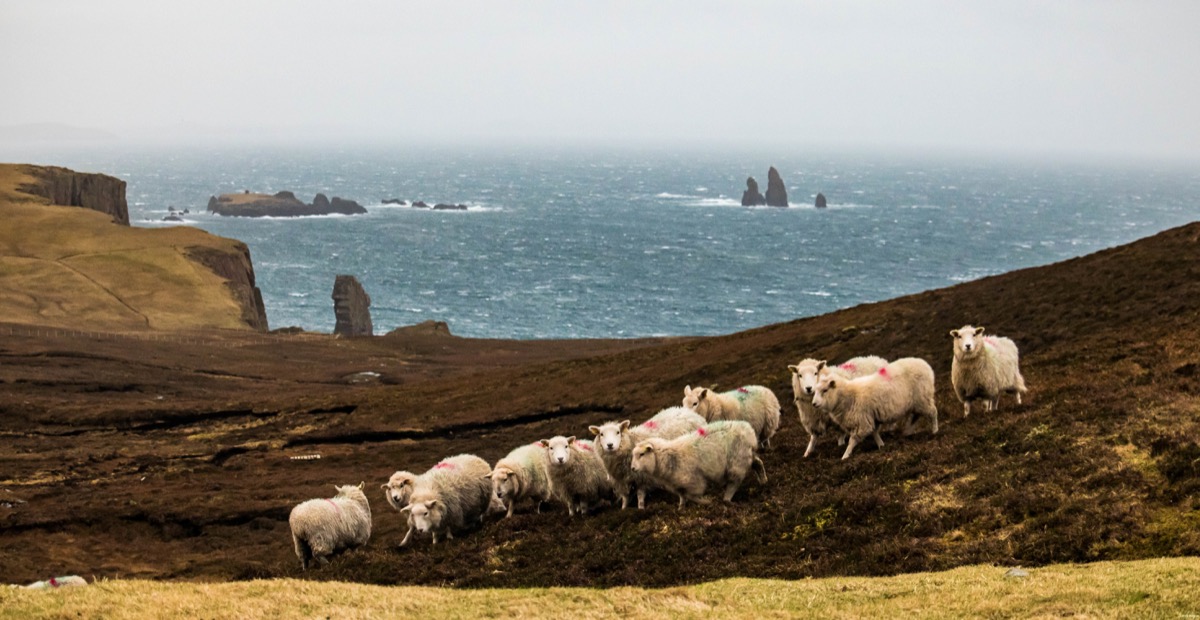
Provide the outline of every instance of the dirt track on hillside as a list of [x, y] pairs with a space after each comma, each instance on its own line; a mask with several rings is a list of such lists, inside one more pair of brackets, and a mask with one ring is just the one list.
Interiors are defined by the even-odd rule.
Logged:
[[[366, 482], [376, 524], [371, 544], [305, 576], [322, 579], [466, 585], [663, 585], [736, 575], [792, 577], [835, 574], [884, 574], [986, 562], [1026, 564], [1200, 553], [1200, 446], [1200, 225], [1193, 225], [1093, 256], [719, 338], [629, 341], [537, 342], [482, 341], [425, 335], [349, 340], [313, 335], [259, 335], [229, 332], [137, 336], [28, 333], [28, 326], [0, 326], [0, 582], [22, 582], [58, 575], [215, 579], [298, 575], [285, 519], [294, 503], [332, 493], [331, 484]], [[752, 382], [769, 386], [784, 403], [784, 425], [765, 461], [772, 480], [765, 485], [748, 484], [731, 507], [714, 503], [677, 512], [671, 499], [657, 495], [643, 512], [606, 509], [573, 523], [560, 509], [491, 523], [446, 545], [398, 550], [401, 522], [377, 489], [394, 469], [424, 470], [444, 456], [471, 451], [492, 462], [518, 444], [554, 434], [586, 434], [586, 425], [610, 419], [642, 419], [676, 403], [688, 383], [728, 389]], [[836, 447], [824, 444], [810, 460], [800, 458], [807, 439], [795, 418], [786, 366], [807, 355], [834, 360], [865, 354], [925, 357], [937, 371], [942, 433], [892, 439], [882, 451], [868, 445], [844, 464]], [[1019, 342], [1030, 393], [1027, 404], [964, 420], [949, 388], [950, 329], [970, 322]]]

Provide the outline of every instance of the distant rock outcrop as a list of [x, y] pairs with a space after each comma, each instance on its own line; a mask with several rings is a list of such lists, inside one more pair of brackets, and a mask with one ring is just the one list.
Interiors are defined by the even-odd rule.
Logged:
[[21, 191], [48, 199], [54, 205], [81, 207], [109, 214], [115, 223], [129, 226], [128, 208], [125, 194], [127, 182], [107, 175], [77, 172], [66, 168], [47, 166], [32, 166], [28, 168], [29, 174], [37, 179], [36, 183], [20, 187]]
[[336, 275], [332, 296], [336, 320], [334, 334], [350, 337], [373, 336], [373, 327], [369, 309], [371, 301], [369, 296], [354, 276], [350, 275]]
[[433, 206], [433, 210], [459, 210], [464, 211], [468, 209], [467, 205], [463, 204], [458, 204], [438, 203]]
[[210, 197], [207, 208], [209, 212], [224, 216], [251, 217], [289, 217], [340, 214], [353, 215], [367, 213], [366, 209], [354, 201], [336, 197], [329, 199], [323, 194], [318, 193], [311, 204], [302, 203], [291, 191], [282, 191], [272, 195], [245, 192], [240, 194], [223, 194], [219, 196]]
[[389, 205], [388, 204], [394, 205], [398, 205], [402, 206], [408, 204], [404, 200], [393, 198], [387, 199], [382, 199], [381, 204]]
[[816, 208], [826, 208], [827, 204], [826, 197], [821, 193], [816, 194], [815, 205]]
[[752, 177], [748, 177], [747, 182], [747, 189], [744, 191], [741, 202], [742, 206], [758, 206], [767, 204], [764, 196], [760, 193], [757, 181]]
[[437, 336], [452, 336], [448, 324], [443, 321], [428, 320], [418, 324], [409, 326], [401, 326], [387, 333], [386, 336], [436, 335]]
[[767, 206], [781, 207], [785, 207], [789, 206], [785, 184], [782, 179], [776, 168], [772, 166], [768, 172], [768, 184], [765, 196], [765, 202]]

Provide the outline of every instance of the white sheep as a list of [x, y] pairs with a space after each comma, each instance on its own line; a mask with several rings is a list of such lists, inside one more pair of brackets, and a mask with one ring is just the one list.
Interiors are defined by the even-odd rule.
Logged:
[[934, 399], [934, 373], [928, 363], [918, 358], [904, 358], [893, 361], [874, 374], [848, 380], [833, 374], [824, 375], [818, 384], [813, 399], [814, 406], [829, 415], [833, 421], [849, 435], [848, 445], [842, 459], [848, 459], [857, 444], [868, 435], [872, 435], [880, 449], [884, 445], [879, 433], [881, 426], [894, 423], [904, 423], [903, 433], [907, 435], [913, 432], [915, 421], [921, 417], [929, 418], [931, 433], [938, 433], [937, 411]]
[[838, 445], [845, 444], [845, 434], [838, 429], [831, 429], [831, 422], [827, 414], [818, 411], [812, 404], [812, 397], [822, 374], [836, 374], [846, 379], [872, 374], [887, 365], [887, 360], [877, 356], [863, 356], [853, 358], [835, 366], [828, 366], [824, 360], [805, 359], [795, 365], [789, 365], [788, 369], [792, 372], [792, 384], [795, 404], [797, 408], [801, 424], [811, 437], [803, 457], [808, 457], [813, 451], [817, 442], [830, 430], [837, 430]]
[[408, 505], [415, 483], [419, 479], [417, 475], [410, 472], [401, 470], [392, 474], [388, 482], [382, 485], [385, 496], [388, 502], [395, 510], [400, 511]]
[[401, 509], [408, 514], [408, 530], [400, 545], [406, 546], [414, 531], [423, 534], [427, 532], [432, 534], [433, 544], [438, 543], [439, 535], [444, 533], [447, 539], [453, 539], [453, 532], [462, 530], [473, 523], [481, 522], [491, 507], [493, 499], [491, 484], [486, 477], [492, 470], [487, 462], [476, 456], [464, 454], [444, 459], [414, 481], [408, 505]]
[[742, 420], [748, 422], [754, 431], [760, 446], [769, 448], [771, 438], [780, 427], [780, 404], [773, 392], [766, 387], [754, 385], [744, 386], [732, 391], [717, 394], [706, 388], [698, 388], [692, 389], [690, 385], [684, 388], [683, 406], [694, 410], [709, 422], [724, 420]]
[[574, 516], [577, 511], [586, 515], [590, 505], [610, 495], [612, 490], [611, 480], [592, 442], [587, 440], [578, 440], [573, 436], [569, 437], [557, 436], [550, 439], [543, 439], [538, 442], [545, 450], [548, 456], [550, 477], [553, 490], [558, 499], [567, 505], [570, 516]]
[[506, 512], [506, 518], [512, 516], [515, 503], [526, 498], [532, 498], [536, 503], [536, 510], [540, 514], [542, 503], [553, 498], [553, 491], [548, 469], [548, 458], [545, 450], [539, 442], [516, 448], [498, 462], [487, 476], [491, 481], [494, 496], [502, 503]]
[[653, 486], [651, 479], [646, 476], [632, 472], [630, 466], [633, 447], [638, 443], [651, 437], [669, 439], [692, 432], [705, 424], [704, 418], [690, 409], [682, 407], [672, 407], [663, 410], [638, 426], [631, 427], [629, 420], [610, 422], [597, 426], [590, 426], [589, 430], [596, 437], [594, 443], [613, 483], [614, 489], [621, 501], [621, 509], [626, 509], [632, 488], [636, 488], [638, 509], [644, 509], [646, 492]]
[[329, 556], [344, 549], [352, 549], [367, 543], [371, 535], [372, 522], [369, 504], [361, 485], [334, 486], [338, 493], [332, 498], [308, 500], [294, 507], [289, 515], [289, 523], [296, 554], [300, 560], [302, 570], [306, 570], [313, 559], [323, 566], [327, 564]]
[[1001, 392], [1015, 394], [1017, 404], [1022, 404], [1022, 395], [1027, 389], [1019, 368], [1019, 353], [1016, 345], [1009, 337], [983, 336], [985, 327], [966, 326], [949, 332], [954, 339], [951, 378], [954, 392], [964, 407], [964, 418], [970, 414], [972, 401], [983, 400], [986, 411], [996, 410]]
[[723, 499], [730, 503], [751, 468], [756, 469], [759, 481], [765, 483], [767, 479], [765, 467], [756, 454], [758, 444], [756, 436], [749, 423], [740, 420], [711, 422], [691, 433], [671, 439], [651, 438], [637, 444], [632, 452], [631, 470], [650, 476], [659, 486], [676, 494], [679, 498], [679, 507], [683, 508], [687, 500], [699, 501], [710, 488], [723, 488]]

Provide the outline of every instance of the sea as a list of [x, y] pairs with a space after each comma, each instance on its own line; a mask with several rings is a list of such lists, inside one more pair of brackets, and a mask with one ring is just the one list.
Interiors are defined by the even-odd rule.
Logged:
[[[428, 320], [446, 321], [457, 336], [514, 339], [611, 338], [725, 334], [1085, 255], [1195, 220], [1200, 214], [1200, 170], [1179, 165], [1091, 163], [910, 155], [702, 149], [403, 148], [303, 147], [87, 147], [0, 149], [0, 160], [59, 165], [125, 179], [131, 223], [135, 227], [192, 226], [248, 244], [271, 328], [294, 327], [331, 333], [335, 322], [331, 294], [336, 275], [353, 274], [368, 291], [376, 334]], [[231, 218], [205, 213], [209, 196], [247, 191], [268, 193], [289, 190], [308, 203], [317, 192], [358, 201], [367, 215], [288, 218]], [[739, 203], [749, 175], [766, 191], [768, 167], [777, 167], [787, 187], [790, 208], [744, 207]], [[466, 211], [436, 211], [382, 204], [385, 199], [466, 204]], [[181, 224], [163, 221], [172, 209], [189, 211]], [[817, 192], [825, 194], [829, 208], [813, 207]]]

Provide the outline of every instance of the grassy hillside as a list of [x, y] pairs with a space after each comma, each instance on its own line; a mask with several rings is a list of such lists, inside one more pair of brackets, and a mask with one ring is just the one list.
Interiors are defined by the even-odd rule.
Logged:
[[1027, 577], [1006, 577], [1004, 568], [977, 565], [938, 573], [909, 574], [885, 578], [835, 578], [786, 581], [737, 578], [669, 589], [617, 588], [610, 589], [554, 588], [460, 590], [428, 587], [386, 587], [339, 583], [316, 583], [289, 579], [217, 584], [165, 583], [138, 581], [102, 581], [87, 587], [50, 591], [0, 590], [0, 618], [103, 617], [111, 619], [228, 617], [241, 619], [318, 617], [353, 618], [432, 616], [442, 618], [518, 617], [593, 618], [627, 617], [740, 618], [785, 617], [857, 618], [961, 618], [965, 617], [1028, 618], [1074, 616], [1124, 618], [1188, 618], [1200, 612], [1200, 560], [1192, 558], [1052, 566], [1028, 571]]
[[194, 228], [138, 229], [112, 224], [109, 216], [86, 209], [49, 205], [47, 200], [21, 191], [22, 186], [37, 183], [28, 166], [0, 165], [0, 216], [5, 220], [0, 232], [0, 315], [8, 322], [76, 329], [119, 330], [213, 328], [246, 329], [242, 309], [222, 277], [188, 255], [189, 248], [209, 247], [238, 256], [245, 249], [239, 242], [214, 236]]

